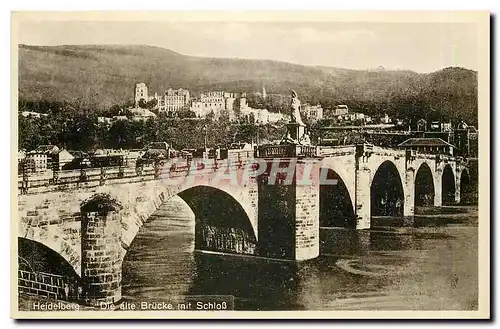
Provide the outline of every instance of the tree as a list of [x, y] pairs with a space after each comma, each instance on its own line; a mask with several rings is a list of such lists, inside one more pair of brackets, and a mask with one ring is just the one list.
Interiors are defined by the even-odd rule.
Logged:
[[148, 108], [146, 107], [147, 105], [147, 104], [145, 100], [144, 99], [140, 99], [138, 103], [138, 107], [141, 108]]
[[179, 111], [178, 112], [178, 117], [182, 119], [185, 118], [196, 118], [196, 113], [192, 111], [189, 109], [184, 109]]
[[150, 109], [154, 109], [157, 104], [157, 100], [155, 99], [153, 99], [145, 103], [145, 108]]
[[116, 104], [112, 106], [111, 107], [108, 112], [109, 115], [111, 116], [115, 116], [120, 115], [121, 111], [121, 107], [118, 105]]
[[255, 116], [254, 113], [250, 113], [248, 117], [248, 120], [249, 124], [255, 124], [256, 122]]
[[97, 118], [94, 116], [83, 115], [78, 115], [73, 119], [71, 123], [68, 127], [69, 133], [68, 139], [69, 145], [72, 149], [83, 150], [90, 150], [96, 145], [97, 141]]
[[108, 136], [107, 143], [108, 147], [113, 148], [124, 148], [128, 147], [131, 143], [130, 136], [130, 130], [128, 121], [118, 120], [113, 123], [110, 128], [108, 132]]
[[18, 129], [18, 139], [19, 147], [27, 150], [31, 150], [35, 148], [39, 145], [41, 141], [40, 136], [40, 127], [36, 119], [32, 118], [26, 118], [19, 114]]

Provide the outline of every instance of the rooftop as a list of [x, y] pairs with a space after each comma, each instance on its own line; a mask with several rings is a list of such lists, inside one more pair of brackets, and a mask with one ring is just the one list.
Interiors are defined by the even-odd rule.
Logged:
[[411, 138], [407, 140], [398, 145], [400, 147], [406, 147], [411, 146], [409, 147], [416, 146], [414, 147], [423, 146], [447, 146], [456, 147], [440, 138]]
[[34, 150], [30, 152], [34, 152], [39, 153], [56, 154], [60, 152], [58, 151], [60, 151], [58, 147], [54, 145], [40, 145]]

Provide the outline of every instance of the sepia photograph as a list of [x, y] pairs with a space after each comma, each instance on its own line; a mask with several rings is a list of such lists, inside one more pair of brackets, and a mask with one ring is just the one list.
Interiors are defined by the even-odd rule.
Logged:
[[490, 15], [485, 12], [12, 12], [12, 120], [11, 317], [16, 318], [353, 318], [490, 318], [490, 268], [489, 53]]

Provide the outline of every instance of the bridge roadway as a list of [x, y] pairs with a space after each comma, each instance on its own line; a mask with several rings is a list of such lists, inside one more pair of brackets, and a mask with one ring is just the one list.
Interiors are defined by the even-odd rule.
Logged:
[[[432, 205], [439, 206], [444, 202], [460, 202], [461, 176], [469, 175], [466, 161], [446, 155], [422, 154], [361, 144], [352, 146], [330, 147], [274, 146], [260, 147], [255, 157], [247, 152], [233, 153], [228, 160], [204, 160], [204, 168], [199, 159], [178, 162], [175, 169], [170, 161], [150, 168], [111, 168], [59, 173], [59, 177], [38, 179], [31, 177], [19, 183], [18, 206], [18, 236], [21, 241], [29, 240], [47, 247], [62, 257], [73, 270], [83, 290], [85, 304], [116, 303], [121, 297], [121, 265], [127, 251], [140, 229], [163, 203], [176, 194], [185, 201], [195, 213], [195, 245], [197, 249], [247, 254], [301, 261], [319, 256], [320, 197], [324, 180], [332, 172], [342, 183], [355, 216], [353, 229], [369, 229], [372, 212], [385, 202], [401, 208], [401, 216], [413, 216], [418, 185], [431, 185]], [[35, 280], [24, 287], [33, 293], [43, 291]], [[108, 205], [102, 196], [109, 196], [118, 206]], [[428, 181], [419, 181], [420, 172], [427, 172]], [[302, 184], [305, 178], [310, 183]]]

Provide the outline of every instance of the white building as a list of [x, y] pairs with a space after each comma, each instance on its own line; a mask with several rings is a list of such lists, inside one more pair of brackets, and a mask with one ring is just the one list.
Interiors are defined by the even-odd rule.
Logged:
[[70, 152], [65, 149], [62, 149], [58, 154], [59, 169], [62, 170], [63, 166], [68, 163], [72, 161], [73, 161], [74, 157]]
[[26, 151], [24, 150], [18, 150], [17, 159], [18, 157], [18, 163], [25, 159], [26, 155]]
[[98, 117], [97, 120], [98, 118], [98, 123], [100, 123], [107, 124], [107, 125], [111, 124], [113, 120], [111, 119], [113, 118], [105, 117]]
[[382, 123], [387, 124], [392, 122], [392, 121], [386, 113], [385, 113], [383, 117], [382, 116], [380, 120], [381, 122]]
[[247, 108], [240, 109], [240, 117], [244, 117], [248, 118], [253, 117], [255, 121], [255, 123], [260, 124], [276, 123], [277, 122], [286, 120], [287, 117], [281, 113], [270, 112], [266, 109], [256, 109], [249, 107], [245, 107]]
[[26, 155], [25, 160], [27, 164], [27, 168], [28, 172], [38, 173], [47, 171], [48, 159], [48, 155], [43, 152], [38, 151], [36, 150], [32, 150], [34, 151], [27, 152]]
[[289, 116], [279, 112], [269, 112], [268, 121], [270, 123], [275, 123], [281, 121], [285, 121], [289, 120]]
[[118, 116], [113, 116], [112, 119], [112, 121], [128, 121], [128, 117], [123, 115], [116, 115]]
[[20, 114], [24, 117], [30, 117], [39, 119], [39, 118], [43, 117], [47, 117], [49, 115], [47, 114], [37, 112], [29, 111], [24, 111]]
[[190, 95], [189, 90], [183, 89], [182, 88], [175, 90], [170, 88], [165, 91], [164, 95], [160, 96], [155, 93], [154, 99], [156, 99], [157, 103], [155, 107], [160, 112], [166, 112], [170, 114], [174, 114], [183, 109], [189, 106], [190, 99]]
[[129, 111], [132, 115], [132, 120], [135, 121], [145, 121], [156, 117], [156, 114], [147, 109], [137, 108], [131, 108], [133, 109], [129, 109]]
[[365, 120], [365, 116], [364, 113], [356, 112], [355, 112], [347, 115], [349, 121]]
[[156, 104], [154, 108], [161, 112], [175, 113], [182, 109], [187, 108], [190, 102], [190, 95], [189, 90], [183, 89], [181, 88], [177, 90], [170, 88], [160, 95], [156, 93], [154, 96], [149, 96], [148, 87], [144, 82], [136, 84], [135, 93], [134, 100], [135, 98], [135, 106], [138, 107], [140, 101], [148, 102], [156, 99]]
[[326, 118], [339, 118], [345, 119], [344, 117], [349, 114], [349, 110], [347, 105], [338, 105], [334, 108], [331, 108], [324, 110], [324, 114], [323, 117]]
[[312, 122], [316, 122], [319, 120], [323, 119], [323, 109], [321, 105], [317, 105], [313, 106], [308, 104], [304, 104], [302, 107], [302, 114], [306, 117]]
[[145, 83], [141, 82], [143, 83], [137, 83], [136, 85], [135, 92], [135, 96], [134, 98], [135, 102], [135, 106], [139, 106], [138, 105], [141, 99], [145, 102], [149, 101], [148, 92], [148, 88]]
[[267, 124], [269, 121], [269, 111], [266, 109], [254, 109], [250, 107], [246, 107], [248, 108], [241, 109], [240, 112], [240, 116], [248, 118], [253, 117], [255, 121], [255, 123], [260, 124]]
[[[193, 101], [191, 105], [191, 110], [195, 113], [197, 117], [203, 118], [207, 116], [208, 114], [213, 112], [216, 119], [220, 117], [222, 113], [226, 113], [231, 120], [235, 118], [234, 109], [234, 104], [236, 100], [239, 96], [237, 93], [233, 93], [221, 91], [212, 91], [214, 92], [202, 93], [200, 96], [199, 100]], [[240, 108], [241, 106], [241, 100], [240, 102]]]

